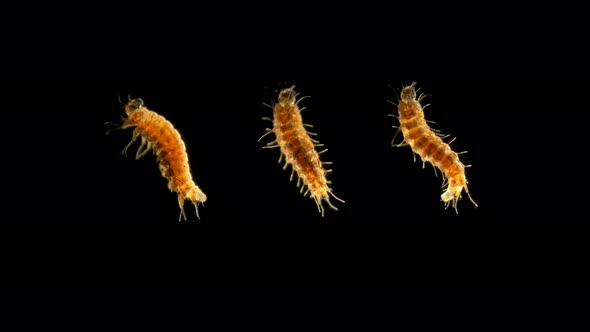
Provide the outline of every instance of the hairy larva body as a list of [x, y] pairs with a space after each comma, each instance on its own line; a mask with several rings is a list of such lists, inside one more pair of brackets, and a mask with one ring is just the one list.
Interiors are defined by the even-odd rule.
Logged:
[[445, 202], [446, 209], [451, 203], [457, 213], [457, 204], [464, 189], [473, 204], [477, 207], [477, 205], [469, 193], [467, 186], [468, 182], [465, 175], [465, 167], [459, 159], [459, 154], [453, 151], [448, 144], [444, 143], [442, 139], [446, 137], [439, 134], [429, 127], [424, 117], [423, 107], [419, 104], [426, 95], [421, 95], [416, 99], [417, 92], [415, 87], [416, 82], [411, 83], [413, 84], [403, 87], [398, 105], [398, 117], [400, 125], [398, 131], [402, 132], [404, 141], [396, 146], [402, 146], [409, 145], [414, 153], [418, 154], [424, 163], [429, 162], [441, 171], [445, 180], [443, 193], [440, 198]]
[[129, 100], [125, 107], [125, 111], [128, 117], [118, 129], [134, 128], [132, 139], [122, 152], [124, 153], [141, 136], [141, 144], [136, 153], [136, 159], [143, 158], [151, 149], [156, 156], [161, 175], [168, 180], [168, 188], [172, 191], [177, 193], [178, 203], [181, 211], [179, 218], [187, 219], [184, 210], [184, 200], [190, 200], [195, 207], [197, 217], [199, 217], [197, 205], [206, 201], [207, 197], [194, 182], [191, 175], [185, 145], [179, 133], [169, 121], [159, 114], [144, 107], [142, 98]]
[[330, 201], [330, 195], [341, 202], [345, 202], [334, 195], [326, 178], [328, 171], [323, 168], [323, 164], [330, 163], [320, 161], [319, 154], [326, 151], [317, 152], [315, 147], [323, 145], [310, 137], [314, 133], [310, 133], [304, 128], [312, 126], [303, 124], [301, 114], [302, 109], [297, 105], [302, 99], [296, 100], [297, 95], [292, 87], [280, 91], [277, 104], [272, 105], [274, 119], [264, 118], [273, 122], [273, 128], [267, 128], [267, 133], [260, 138], [274, 132], [275, 140], [266, 144], [265, 148], [280, 148], [281, 153], [279, 163], [284, 156], [285, 160], [284, 170], [290, 165], [292, 166], [291, 180], [295, 172], [298, 176], [297, 187], [302, 182], [301, 192], [306, 187], [305, 195], [309, 194], [316, 204], [320, 213], [324, 217], [324, 208], [321, 202], [325, 201], [332, 209], [338, 210]]

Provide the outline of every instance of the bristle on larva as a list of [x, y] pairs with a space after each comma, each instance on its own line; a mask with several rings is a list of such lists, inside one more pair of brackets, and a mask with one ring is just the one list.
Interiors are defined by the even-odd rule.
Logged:
[[180, 209], [179, 221], [183, 218], [187, 220], [184, 210], [184, 200], [190, 200], [195, 208], [197, 216], [199, 219], [198, 203], [204, 203], [207, 197], [194, 182], [191, 175], [185, 145], [179, 133], [170, 122], [160, 115], [143, 107], [143, 100], [139, 98], [129, 100], [125, 107], [125, 111], [128, 117], [121, 126], [114, 129], [123, 129], [135, 127], [132, 135], [132, 139], [122, 152], [126, 155], [128, 148], [141, 136], [141, 144], [136, 154], [136, 159], [143, 157], [151, 150], [157, 157], [156, 161], [159, 162], [159, 168], [162, 176], [168, 180], [168, 188], [178, 194], [178, 202]]
[[324, 215], [323, 200], [333, 209], [338, 210], [330, 201], [330, 196], [343, 203], [343, 200], [335, 196], [325, 176], [330, 171], [323, 168], [324, 163], [320, 161], [319, 154], [325, 151], [318, 153], [315, 148], [323, 145], [309, 136], [315, 134], [307, 132], [306, 127], [312, 127], [302, 123], [301, 110], [297, 104], [304, 98], [297, 100], [297, 94], [293, 87], [280, 90], [277, 104], [272, 104], [274, 119], [264, 118], [273, 122], [273, 128], [267, 128], [267, 133], [262, 136], [259, 141], [265, 136], [271, 133], [275, 133], [275, 140], [266, 144], [265, 148], [280, 148], [281, 153], [279, 163], [285, 158], [284, 170], [290, 165], [292, 166], [291, 180], [296, 172], [298, 177], [297, 186], [302, 182], [301, 193], [306, 188], [304, 195], [310, 194], [310, 196], [315, 202], [323, 218]]
[[426, 95], [420, 95], [417, 99], [416, 82], [413, 82], [411, 85], [403, 87], [398, 105], [398, 117], [400, 125], [394, 139], [401, 129], [404, 139], [400, 144], [394, 145], [399, 147], [409, 145], [414, 153], [419, 154], [423, 162], [429, 162], [443, 173], [445, 181], [443, 185], [444, 191], [441, 197], [446, 209], [451, 203], [458, 214], [457, 204], [464, 189], [474, 206], [478, 206], [469, 193], [467, 186], [468, 182], [465, 176], [465, 167], [460, 161], [457, 153], [452, 151], [448, 144], [444, 143], [441, 139], [447, 137], [439, 134], [428, 126], [427, 121], [424, 117], [423, 108], [420, 103]]

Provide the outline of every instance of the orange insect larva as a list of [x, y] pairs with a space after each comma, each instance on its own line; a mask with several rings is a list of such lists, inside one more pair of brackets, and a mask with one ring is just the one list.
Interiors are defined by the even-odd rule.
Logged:
[[312, 139], [309, 135], [317, 135], [306, 131], [305, 127], [313, 127], [302, 123], [301, 110], [297, 104], [304, 98], [298, 99], [293, 87], [280, 91], [277, 103], [272, 106], [267, 105], [273, 109], [274, 119], [262, 118], [273, 122], [273, 129], [267, 128], [267, 132], [259, 140], [271, 133], [275, 134], [276, 139], [266, 144], [265, 148], [274, 148], [279, 147], [281, 152], [279, 163], [285, 157], [284, 170], [290, 165], [292, 166], [291, 181], [295, 172], [298, 174], [297, 188], [302, 181], [304, 185], [300, 188], [302, 193], [306, 185], [307, 188], [303, 196], [309, 195], [315, 202], [321, 215], [324, 216], [323, 200], [333, 209], [338, 210], [330, 201], [330, 195], [336, 199], [344, 203], [344, 201], [334, 195], [325, 174], [330, 170], [324, 170], [323, 165], [331, 163], [320, 161], [319, 155], [327, 150], [317, 152], [315, 147], [322, 146], [317, 140]]
[[132, 139], [124, 149], [122, 154], [126, 154], [127, 149], [141, 136], [141, 144], [136, 154], [136, 159], [143, 157], [151, 150], [156, 154], [161, 175], [168, 180], [168, 189], [178, 193], [178, 202], [181, 210], [179, 220], [183, 217], [187, 220], [184, 210], [184, 201], [189, 199], [195, 207], [197, 217], [199, 217], [197, 205], [206, 201], [207, 197], [193, 181], [190, 171], [185, 145], [179, 133], [170, 122], [160, 115], [143, 107], [143, 100], [139, 98], [129, 100], [125, 107], [125, 111], [128, 117], [118, 129], [134, 128]]
[[439, 135], [429, 127], [424, 117], [423, 109], [420, 102], [426, 96], [422, 94], [416, 100], [416, 81], [411, 84], [402, 88], [400, 99], [398, 106], [399, 119], [400, 125], [395, 136], [401, 131], [405, 140], [395, 146], [402, 146], [409, 145], [414, 153], [418, 154], [422, 159], [423, 163], [429, 162], [442, 171], [445, 181], [443, 187], [446, 185], [440, 199], [445, 202], [445, 208], [452, 204], [458, 214], [457, 203], [461, 196], [463, 188], [474, 206], [478, 206], [469, 194], [465, 172], [465, 167], [458, 158], [459, 153], [453, 152], [447, 143], [443, 143], [442, 138], [448, 137]]

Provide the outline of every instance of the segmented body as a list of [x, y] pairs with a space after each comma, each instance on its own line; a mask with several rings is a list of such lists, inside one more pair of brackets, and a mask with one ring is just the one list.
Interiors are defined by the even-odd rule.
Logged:
[[423, 109], [420, 103], [424, 96], [422, 95], [416, 99], [415, 81], [410, 86], [406, 86], [402, 90], [398, 108], [400, 126], [399, 128], [402, 132], [405, 141], [397, 146], [404, 146], [405, 143], [409, 144], [413, 152], [421, 156], [423, 162], [429, 162], [442, 171], [445, 179], [444, 191], [440, 198], [445, 202], [446, 209], [451, 203], [457, 212], [457, 202], [459, 201], [463, 188], [473, 204], [477, 207], [477, 205], [471, 197], [468, 190], [467, 184], [468, 182], [465, 175], [465, 167], [459, 159], [458, 153], [452, 151], [449, 145], [443, 142], [441, 136], [433, 131], [428, 125], [424, 117]]
[[[292, 168], [291, 180], [295, 171], [298, 176], [297, 187], [302, 182], [307, 189], [304, 195], [310, 194], [322, 216], [324, 216], [323, 200], [333, 209], [338, 210], [330, 201], [330, 195], [339, 201], [344, 202], [333, 194], [326, 177], [327, 170], [323, 169], [323, 164], [330, 164], [320, 161], [319, 154], [327, 150], [317, 153], [315, 147], [322, 145], [310, 137], [310, 133], [304, 127], [311, 126], [302, 124], [301, 110], [298, 105], [299, 101], [293, 87], [282, 90], [279, 94], [278, 102], [272, 106], [274, 119], [264, 118], [273, 122], [273, 129], [267, 128], [267, 132], [263, 137], [272, 132], [276, 138], [273, 142], [267, 143], [267, 148], [279, 147], [281, 152], [279, 163], [284, 155], [285, 163], [284, 170], [291, 164]], [[304, 187], [300, 187], [303, 192]]]
[[191, 175], [185, 145], [179, 133], [170, 122], [160, 115], [144, 107], [142, 99], [132, 99], [125, 105], [125, 111], [128, 117], [120, 128], [123, 129], [135, 127], [131, 141], [122, 152], [126, 154], [127, 149], [141, 136], [141, 145], [136, 154], [136, 160], [142, 157], [152, 150], [157, 157], [161, 175], [168, 180], [168, 188], [178, 194], [178, 201], [181, 212], [179, 219], [183, 217], [186, 221], [186, 215], [183, 208], [185, 200], [190, 200], [195, 207], [197, 217], [199, 217], [197, 205], [206, 201], [206, 196], [194, 182]]

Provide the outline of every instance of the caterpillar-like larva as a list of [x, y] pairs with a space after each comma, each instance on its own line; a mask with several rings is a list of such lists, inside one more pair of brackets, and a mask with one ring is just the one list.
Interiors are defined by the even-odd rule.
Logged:
[[323, 164], [331, 164], [327, 162], [321, 162], [319, 155], [328, 149], [318, 153], [314, 147], [324, 146], [309, 136], [318, 134], [308, 132], [304, 127], [313, 127], [302, 123], [301, 111], [305, 108], [300, 109], [298, 104], [303, 98], [297, 100], [297, 94], [293, 87], [280, 90], [277, 103], [271, 106], [267, 105], [273, 109], [274, 119], [262, 118], [273, 122], [273, 128], [266, 128], [267, 132], [259, 140], [271, 133], [275, 134], [276, 139], [266, 144], [265, 148], [274, 148], [279, 147], [281, 152], [279, 164], [284, 155], [285, 161], [284, 170], [290, 165], [292, 166], [291, 181], [295, 172], [298, 174], [297, 188], [302, 181], [301, 193], [307, 187], [304, 196], [309, 195], [315, 202], [323, 218], [324, 215], [323, 200], [333, 209], [338, 210], [330, 201], [330, 196], [344, 203], [344, 201], [334, 195], [325, 174], [331, 171], [323, 168]]
[[395, 146], [402, 146], [409, 145], [414, 153], [418, 154], [422, 158], [423, 164], [428, 161], [435, 167], [441, 170], [443, 174], [445, 182], [443, 184], [444, 190], [441, 198], [445, 203], [445, 208], [452, 204], [457, 214], [457, 204], [464, 189], [474, 206], [478, 206], [470, 195], [467, 186], [468, 182], [465, 175], [465, 167], [459, 159], [459, 153], [453, 152], [449, 145], [443, 142], [442, 139], [448, 137], [439, 134], [429, 127], [424, 117], [423, 108], [420, 103], [426, 95], [422, 94], [416, 100], [416, 81], [410, 85], [403, 87], [398, 105], [398, 117], [400, 125], [395, 136], [401, 131], [405, 140]]
[[142, 98], [129, 100], [124, 109], [128, 117], [124, 119], [124, 123], [116, 129], [135, 127], [130, 143], [122, 150], [125, 156], [128, 148], [141, 136], [141, 144], [136, 154], [136, 159], [143, 157], [151, 150], [156, 155], [161, 175], [168, 180], [168, 188], [178, 194], [178, 202], [181, 211], [179, 221], [183, 218], [187, 220], [184, 210], [184, 201], [188, 199], [194, 205], [198, 219], [200, 219], [197, 205], [206, 201], [207, 197], [194, 182], [191, 175], [185, 145], [179, 133], [170, 122], [160, 115], [144, 107]]

